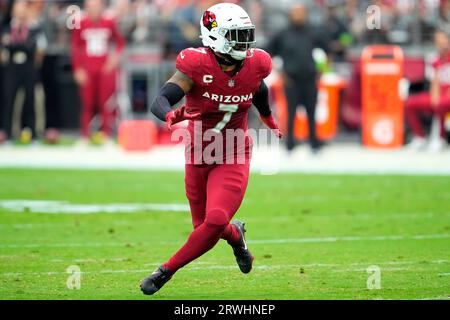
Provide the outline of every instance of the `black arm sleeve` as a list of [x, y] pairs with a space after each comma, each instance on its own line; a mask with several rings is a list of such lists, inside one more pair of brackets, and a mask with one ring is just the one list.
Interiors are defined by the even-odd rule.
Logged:
[[150, 109], [153, 114], [160, 120], [165, 121], [165, 118], [168, 112], [169, 112], [173, 109], [171, 107], [178, 103], [184, 96], [185, 94], [181, 87], [174, 83], [168, 82], [161, 89], [158, 94], [153, 101]]
[[262, 116], [266, 117], [271, 115], [271, 112], [269, 104], [269, 93], [268, 88], [265, 83], [264, 81], [261, 81], [260, 87], [253, 97], [253, 103], [256, 108], [260, 114]]

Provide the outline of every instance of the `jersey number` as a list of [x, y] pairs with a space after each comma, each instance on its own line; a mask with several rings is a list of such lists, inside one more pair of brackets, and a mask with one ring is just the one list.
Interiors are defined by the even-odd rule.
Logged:
[[227, 112], [224, 115], [223, 119], [218, 123], [217, 124], [213, 130], [216, 133], [220, 133], [221, 131], [231, 119], [233, 113], [237, 111], [238, 109], [238, 105], [236, 104], [219, 104], [219, 110]]
[[86, 46], [87, 55], [90, 57], [100, 57], [105, 55], [108, 51], [108, 45], [107, 40], [103, 38], [98, 38], [92, 37], [87, 39]]
[[[207, 51], [203, 48], [187, 48], [187, 50], [193, 51], [203, 54], [207, 54]], [[182, 50], [180, 53], [181, 58], [184, 59], [185, 57], [184, 53], [183, 52]]]

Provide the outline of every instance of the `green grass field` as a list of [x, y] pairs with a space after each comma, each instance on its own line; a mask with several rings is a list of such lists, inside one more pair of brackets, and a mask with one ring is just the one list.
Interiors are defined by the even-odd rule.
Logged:
[[[0, 299], [7, 299], [448, 299], [450, 295], [450, 177], [312, 175], [286, 175], [264, 176], [253, 173], [244, 202], [236, 217], [247, 222], [249, 245], [256, 258], [253, 271], [247, 275], [240, 274], [230, 247], [223, 241], [197, 261], [179, 271], [163, 289], [152, 297], [143, 296], [139, 289], [139, 281], [166, 259], [184, 242], [191, 230], [190, 216], [188, 212], [141, 211], [132, 213], [60, 214], [34, 213], [29, 208], [18, 212], [0, 207]], [[81, 171], [1, 169], [0, 174], [0, 200], [57, 200], [77, 204], [144, 203], [185, 204], [183, 173], [104, 171]], [[68, 290], [66, 283], [69, 274], [65, 270], [72, 265], [78, 265], [82, 272], [80, 290]], [[381, 290], [367, 290], [367, 267], [377, 265], [381, 272]]]

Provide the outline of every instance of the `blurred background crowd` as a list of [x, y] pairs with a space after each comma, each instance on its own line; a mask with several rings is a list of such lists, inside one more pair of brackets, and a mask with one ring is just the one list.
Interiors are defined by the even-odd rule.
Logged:
[[[345, 80], [347, 85], [339, 101], [339, 137], [346, 137], [347, 132], [355, 132], [356, 139], [361, 123], [361, 92], [359, 63], [362, 48], [369, 44], [393, 44], [401, 46], [405, 53], [406, 77], [413, 85], [411, 90], [425, 90], [427, 81], [427, 56], [433, 53], [433, 34], [438, 29], [450, 34], [450, 0], [277, 0], [237, 0], [231, 1], [244, 7], [249, 13], [256, 27], [257, 47], [271, 49], [281, 31], [288, 27], [295, 15], [292, 11], [293, 5], [301, 3], [305, 10], [297, 11], [297, 18], [306, 21], [318, 34], [328, 59], [326, 69], [337, 74]], [[43, 138], [51, 142], [58, 139], [60, 132], [79, 132], [82, 103], [76, 81], [73, 75], [73, 54], [72, 31], [68, 26], [71, 15], [75, 13], [73, 4], [83, 8], [84, 0], [0, 0], [1, 65], [0, 108], [0, 143], [14, 138], [25, 142]], [[203, 0], [112, 0], [105, 2], [103, 13], [113, 17], [125, 42], [125, 49], [117, 75], [115, 92], [118, 108], [116, 114], [119, 119], [150, 119], [149, 107], [152, 97], [174, 68], [173, 61], [183, 48], [201, 46], [199, 35], [199, 18], [205, 9], [221, 1]], [[25, 59], [16, 53], [6, 57], [5, 48], [15, 51], [11, 46], [12, 39], [19, 41], [21, 36], [27, 38], [23, 42], [32, 46], [33, 55]], [[380, 9], [379, 27], [368, 28], [368, 22]], [[14, 28], [16, 21], [26, 20], [27, 28], [23, 33], [20, 27]], [[97, 121], [92, 113], [92, 126], [102, 127]], [[13, 69], [9, 64], [17, 64]]]
[[[332, 42], [346, 34], [350, 35], [352, 46], [370, 43], [390, 43], [419, 46], [432, 40], [433, 30], [438, 27], [450, 31], [450, 1], [444, 0], [305, 0], [281, 0], [276, 2], [267, 0], [233, 0], [228, 2], [237, 3], [250, 12], [253, 22], [257, 27], [258, 45], [262, 47], [280, 30], [288, 25], [288, 10], [294, 3], [304, 3], [309, 9], [309, 19], [312, 24], [322, 28]], [[107, 2], [109, 11], [117, 17], [120, 29], [125, 37], [129, 46], [142, 45], [156, 45], [161, 47], [165, 56], [176, 55], [183, 48], [200, 45], [198, 26], [199, 18], [206, 8], [222, 1], [206, 0], [112, 0]], [[68, 7], [74, 4], [83, 7], [83, 0], [29, 0], [29, 15], [41, 25], [49, 41], [49, 52], [69, 53], [69, 45], [70, 31], [66, 25]], [[376, 4], [381, 10], [381, 28], [371, 30], [367, 28], [368, 7]], [[4, 26], [11, 18], [13, 0], [0, 0], [0, 20]], [[333, 53], [340, 58], [344, 58], [341, 48], [334, 48]]]

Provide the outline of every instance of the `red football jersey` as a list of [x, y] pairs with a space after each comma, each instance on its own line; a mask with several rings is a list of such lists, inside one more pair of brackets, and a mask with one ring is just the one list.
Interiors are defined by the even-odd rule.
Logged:
[[[251, 142], [247, 136], [244, 143], [240, 145], [234, 138], [227, 139], [228, 129], [235, 130], [241, 129], [245, 133], [248, 128], [248, 112], [252, 104], [253, 96], [259, 88], [261, 81], [271, 73], [272, 63], [270, 55], [261, 49], [251, 49], [240, 70], [232, 76], [222, 70], [211, 49], [203, 47], [199, 48], [189, 48], [182, 51], [177, 57], [176, 68], [193, 80], [194, 84], [191, 90], [186, 96], [186, 105], [188, 113], [201, 113], [200, 121], [189, 121], [188, 128], [191, 140], [187, 148], [188, 156], [196, 163], [210, 163], [212, 159], [206, 159], [204, 151], [211, 143], [220, 139], [223, 147], [221, 154], [215, 149], [214, 160], [227, 161], [227, 152], [233, 147], [232, 152], [233, 156], [242, 151], [249, 153]], [[198, 140], [202, 137], [202, 143], [198, 144]], [[200, 150], [203, 156], [200, 162]], [[199, 126], [201, 123], [201, 131]]]
[[441, 92], [448, 91], [450, 88], [450, 53], [446, 55], [448, 56], [438, 56], [432, 63], [433, 69], [434, 67], [435, 72], [438, 72], [439, 81], [441, 88]]
[[84, 16], [80, 22], [80, 29], [73, 29], [72, 40], [72, 61], [74, 70], [80, 67], [84, 68], [90, 71], [96, 71], [100, 70], [106, 61], [114, 43], [119, 52], [123, 50], [125, 42], [121, 34], [117, 29], [116, 22], [113, 18], [104, 15], [99, 21], [95, 22], [85, 16]]

